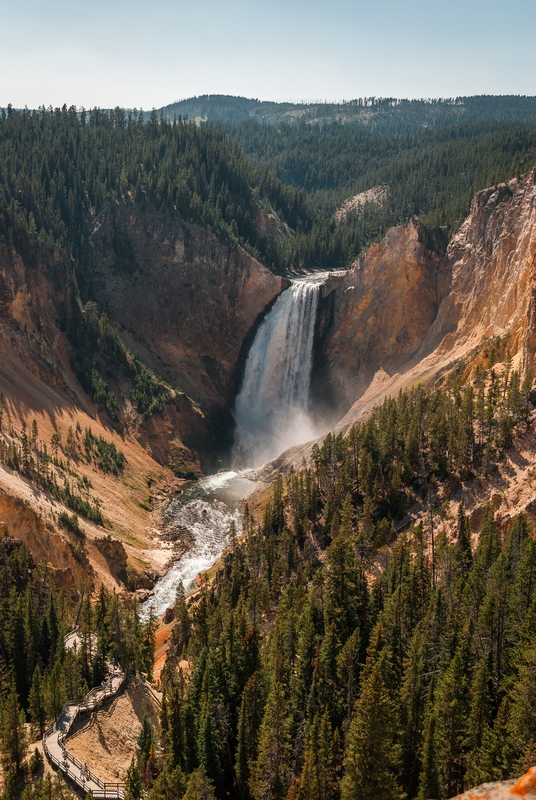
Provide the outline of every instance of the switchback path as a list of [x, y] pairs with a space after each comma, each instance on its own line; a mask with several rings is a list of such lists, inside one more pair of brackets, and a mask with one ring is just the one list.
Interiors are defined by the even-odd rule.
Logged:
[[[108, 679], [102, 686], [93, 689], [78, 703], [67, 703], [52, 727], [43, 734], [43, 749], [49, 761], [60, 768], [62, 772], [86, 792], [91, 790], [95, 798], [108, 798], [112, 800], [123, 800], [124, 794], [124, 784], [104, 782], [73, 755], [67, 751], [65, 741], [73, 725], [80, 714], [90, 712], [107, 699], [116, 695], [124, 684], [126, 677], [122, 670], [111, 667]], [[77, 646], [77, 632], [72, 632], [65, 637], [65, 644], [69, 649]]]

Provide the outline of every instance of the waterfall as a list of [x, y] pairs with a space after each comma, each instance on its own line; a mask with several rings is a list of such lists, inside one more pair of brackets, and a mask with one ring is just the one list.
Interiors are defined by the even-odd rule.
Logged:
[[[279, 296], [271, 310], [260, 325], [246, 362], [243, 382], [236, 401], [235, 418], [237, 428], [234, 458], [237, 467], [259, 466], [292, 446], [309, 440], [320, 434], [309, 413], [309, 395], [312, 364], [314, 332], [320, 287], [329, 273], [318, 273], [312, 278], [296, 280]], [[178, 538], [185, 528], [194, 535], [195, 545], [173, 564], [155, 586], [153, 596], [144, 604], [140, 613], [143, 619], [149, 619], [150, 613], [161, 614], [174, 602], [177, 584], [182, 583], [186, 591], [191, 590], [199, 573], [209, 568], [219, 557], [226, 544], [231, 525], [238, 534], [242, 531], [239, 502], [255, 489], [255, 481], [248, 479], [247, 474], [227, 471], [192, 484], [176, 496], [166, 512], [168, 522]]]
[[237, 465], [252, 467], [259, 466], [292, 446], [314, 438], [317, 432], [309, 413], [309, 393], [312, 364], [314, 332], [320, 287], [327, 275], [322, 273], [312, 278], [296, 280], [279, 296], [271, 310], [261, 324], [247, 358], [242, 386], [236, 400], [235, 413], [236, 429], [234, 460]]

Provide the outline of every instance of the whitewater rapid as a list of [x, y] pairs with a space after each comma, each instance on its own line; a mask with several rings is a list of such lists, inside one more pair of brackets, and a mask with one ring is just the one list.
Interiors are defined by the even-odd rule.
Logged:
[[209, 569], [218, 559], [227, 545], [232, 525], [239, 536], [242, 531], [242, 517], [238, 504], [254, 490], [255, 483], [247, 479], [247, 470], [257, 467], [294, 445], [310, 440], [321, 433], [310, 416], [310, 386], [313, 357], [313, 343], [320, 288], [329, 273], [317, 273], [313, 276], [292, 281], [291, 286], [281, 294], [259, 327], [246, 361], [243, 381], [236, 401], [235, 412], [236, 432], [233, 459], [237, 471], [222, 472], [190, 485], [173, 499], [166, 512], [169, 522], [179, 530], [186, 528], [193, 536], [195, 545], [179, 558], [156, 584], [151, 598], [141, 605], [141, 618], [147, 620], [151, 613], [158, 616], [174, 603], [177, 587], [181, 582], [186, 593], [195, 588], [197, 575]]
[[238, 508], [239, 501], [246, 498], [256, 484], [234, 471], [226, 471], [212, 476], [193, 484], [174, 497], [165, 513], [168, 520], [176, 529], [187, 528], [196, 542], [193, 547], [174, 562], [164, 576], [158, 580], [153, 590], [153, 596], [141, 606], [141, 618], [147, 620], [152, 612], [155, 617], [163, 614], [174, 602], [178, 585], [182, 583], [186, 594], [196, 587], [196, 577], [211, 567], [219, 558], [228, 542], [232, 524], [238, 536], [242, 531], [242, 516]]

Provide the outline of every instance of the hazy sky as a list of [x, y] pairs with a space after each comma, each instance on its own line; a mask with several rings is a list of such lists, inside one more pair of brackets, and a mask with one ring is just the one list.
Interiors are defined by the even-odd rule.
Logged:
[[348, 99], [364, 96], [429, 97], [481, 94], [536, 94], [536, 0], [283, 0], [151, 0], [93, 0], [0, 0], [0, 106], [49, 105], [156, 107], [197, 94], [220, 93], [279, 100]]

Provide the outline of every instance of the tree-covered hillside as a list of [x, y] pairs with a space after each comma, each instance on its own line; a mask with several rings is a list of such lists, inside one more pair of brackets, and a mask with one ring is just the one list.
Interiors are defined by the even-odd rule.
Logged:
[[[223, 132], [182, 120], [167, 122], [153, 113], [147, 122], [141, 114], [94, 110], [87, 113], [65, 108], [33, 112], [8, 110], [0, 115], [0, 237], [10, 246], [14, 246], [26, 260], [46, 260], [55, 245], [69, 251], [79, 269], [83, 269], [89, 229], [105, 203], [119, 199], [159, 209], [211, 228], [221, 240], [233, 248], [240, 244], [278, 270], [289, 266], [290, 252], [260, 230], [259, 214], [276, 212], [282, 227], [308, 237], [312, 256], [303, 266], [338, 266], [350, 250], [358, 250], [354, 225], [336, 226], [315, 211], [303, 193], [281, 182], [266, 170], [252, 166]], [[118, 254], [124, 262], [125, 252]]]
[[[146, 720], [127, 776], [126, 799], [140, 800], [145, 787], [149, 800], [348, 800], [449, 798], [482, 781], [509, 778], [533, 764], [536, 726], [532, 705], [536, 688], [536, 549], [533, 525], [523, 513], [503, 525], [488, 504], [477, 542], [462, 502], [457, 503], [450, 538], [444, 533], [449, 503], [463, 481], [492, 477], [508, 449], [533, 423], [534, 413], [529, 390], [505, 353], [502, 365], [493, 365], [502, 344], [493, 343], [472, 368], [470, 383], [461, 382], [467, 368], [446, 379], [441, 390], [415, 388], [387, 400], [346, 436], [330, 434], [314, 452], [310, 467], [276, 480], [259, 525], [245, 511], [245, 538], [239, 542], [231, 529], [230, 544], [212, 584], [203, 583], [197, 596], [187, 601], [179, 588], [174, 609], [175, 622], [162, 679], [163, 696], [159, 732]], [[0, 542], [0, 755], [6, 783], [5, 799], [14, 800], [40, 762], [38, 756], [27, 759], [29, 734], [36, 738], [55, 719], [67, 698], [76, 699], [104, 677], [106, 659], [117, 659], [128, 675], [151, 674], [155, 643], [153, 622], [141, 624], [135, 600], [86, 593], [78, 608], [53, 582], [51, 572], [5, 531]], [[37, 783], [24, 789], [23, 800], [64, 799], [62, 784]], [[63, 635], [78, 614], [82, 645], [78, 653], [64, 648]], [[403, 520], [414, 501], [427, 512], [416, 525]], [[81, 531], [68, 531], [69, 546], [75, 548]]]
[[450, 125], [494, 122], [504, 124], [515, 122], [536, 124], [536, 97], [511, 95], [499, 96], [481, 96], [431, 99], [405, 99], [369, 97], [334, 103], [303, 102], [299, 103], [264, 101], [249, 98], [223, 95], [204, 95], [178, 101], [162, 108], [161, 112], [169, 119], [178, 116], [203, 119], [211, 122], [234, 123], [251, 119], [277, 126], [282, 123], [297, 124], [304, 122], [313, 125], [339, 121], [389, 135], [398, 135], [418, 132], [426, 127], [439, 127]]
[[[161, 761], [148, 780], [151, 799], [233, 797], [249, 800], [347, 800], [448, 798], [482, 781], [511, 777], [533, 763], [536, 725], [532, 708], [535, 684], [536, 547], [531, 524], [523, 514], [502, 527], [489, 504], [476, 548], [462, 501], [458, 505], [453, 539], [438, 531], [455, 488], [471, 475], [486, 480], [518, 434], [523, 434], [532, 419], [529, 397], [507, 357], [503, 370], [478, 368], [470, 385], [461, 386], [456, 379], [440, 390], [414, 389], [384, 403], [345, 437], [330, 435], [313, 454], [311, 467], [277, 480], [260, 526], [246, 514], [246, 540], [232, 543], [213, 585], [203, 585], [199, 598], [188, 607], [179, 591], [171, 649], [163, 678]], [[428, 509], [422, 523], [395, 530], [415, 497]]]
[[[156, 208], [206, 226], [231, 247], [242, 245], [278, 273], [290, 268], [334, 268], [347, 265], [373, 239], [384, 233], [388, 227], [418, 215], [428, 224], [453, 230], [468, 212], [470, 200], [475, 191], [529, 170], [536, 157], [536, 126], [486, 123], [434, 128], [406, 135], [386, 136], [339, 123], [311, 126], [306, 124], [271, 126], [250, 121], [220, 129], [179, 118], [169, 121], [153, 112], [147, 121], [142, 114], [120, 110], [80, 112], [66, 108], [33, 112], [9, 109], [0, 115], [0, 237], [29, 260], [46, 260], [55, 244], [70, 252], [78, 270], [83, 270], [91, 226], [105, 204], [116, 200]], [[332, 213], [344, 198], [376, 186], [388, 186], [385, 201], [380, 205], [368, 204], [357, 213], [349, 213], [343, 221], [336, 222]], [[275, 219], [275, 226], [262, 225], [262, 217]], [[117, 257], [123, 262], [129, 253], [120, 252]], [[115, 244], [121, 251], [121, 236]]]
[[377, 186], [387, 187], [386, 198], [380, 206], [370, 203], [359, 210], [357, 228], [362, 247], [393, 225], [406, 221], [414, 214], [433, 227], [446, 226], [452, 232], [468, 213], [471, 199], [476, 191], [528, 172], [536, 159], [536, 125], [486, 122], [430, 128], [403, 135], [384, 135], [362, 127], [333, 122], [322, 126], [282, 124], [276, 127], [250, 121], [235, 125], [224, 127], [250, 159], [276, 173], [280, 180], [307, 192], [312, 202], [322, 215], [331, 215], [344, 199]]
[[[136, 600], [123, 600], [117, 593], [110, 597], [102, 588], [93, 603], [87, 587], [80, 587], [81, 595], [75, 602], [66, 590], [56, 585], [49, 564], [36, 561], [24, 543], [10, 536], [5, 528], [0, 536], [0, 758], [4, 800], [14, 800], [22, 796], [23, 800], [68, 800], [73, 796], [58, 775], [53, 784], [48, 776], [41, 782], [43, 755], [38, 749], [30, 747], [57, 718], [66, 703], [80, 700], [90, 688], [99, 684], [107, 674], [107, 659], [117, 659], [127, 673], [151, 672], [154, 649], [151, 623], [141, 624]], [[77, 650], [65, 648], [64, 636], [76, 620], [79, 624], [81, 645]], [[80, 530], [72, 529], [66, 545], [72, 549], [79, 545]]]

